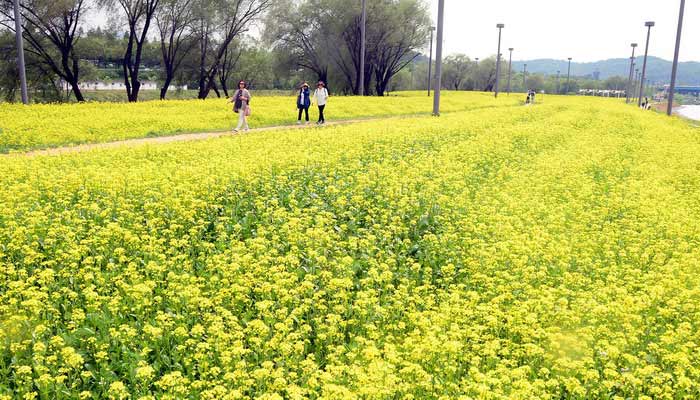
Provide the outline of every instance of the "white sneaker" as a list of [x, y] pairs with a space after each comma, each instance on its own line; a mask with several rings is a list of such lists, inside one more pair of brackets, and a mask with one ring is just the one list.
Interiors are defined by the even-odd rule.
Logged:
[[301, 125], [301, 121], [297, 121], [297, 125]]
[[233, 130], [232, 128], [232, 132], [236, 133], [239, 132], [239, 129], [235, 128]]

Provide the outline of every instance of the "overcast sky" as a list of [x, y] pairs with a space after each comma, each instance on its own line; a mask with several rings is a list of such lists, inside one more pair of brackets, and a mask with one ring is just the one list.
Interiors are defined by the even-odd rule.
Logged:
[[[502, 52], [505, 56], [509, 47], [515, 47], [513, 58], [517, 60], [543, 58], [563, 59], [570, 57], [579, 62], [589, 62], [610, 58], [629, 57], [631, 53], [630, 43], [638, 42], [642, 52], [646, 38], [645, 20], [656, 21], [656, 26], [652, 30], [649, 54], [671, 60], [673, 58], [680, 0], [480, 0], [476, 1], [460, 0], [445, 0], [445, 32], [444, 43], [446, 54], [462, 53], [472, 57], [484, 58], [497, 53], [497, 23], [504, 23]], [[680, 56], [681, 61], [700, 61], [700, 44], [697, 40], [700, 36], [700, 1], [691, 0], [686, 2], [686, 6]], [[437, 0], [427, 0], [431, 2], [433, 21], [437, 21]]]

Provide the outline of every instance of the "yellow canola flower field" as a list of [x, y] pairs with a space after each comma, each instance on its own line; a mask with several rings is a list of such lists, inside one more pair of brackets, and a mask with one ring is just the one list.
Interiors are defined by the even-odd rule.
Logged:
[[[0, 153], [4, 153], [89, 143], [99, 143], [136, 138], [153, 137], [185, 133], [230, 130], [236, 125], [238, 116], [232, 110], [232, 104], [225, 99], [153, 101], [134, 103], [37, 104], [29, 106], [18, 104], [0, 103]], [[402, 92], [397, 96], [360, 98], [356, 97], [334, 96], [330, 98], [326, 110], [326, 118], [330, 121], [403, 115], [427, 115], [432, 108], [432, 99], [423, 92]], [[251, 127], [255, 128], [293, 124], [297, 120], [296, 97], [274, 96], [256, 96], [253, 91], [252, 115], [249, 119]], [[443, 97], [442, 111], [449, 112], [517, 105], [522, 96], [516, 95], [496, 102], [489, 93], [447, 93]], [[317, 106], [310, 108], [310, 117], [314, 123], [318, 117]]]
[[0, 158], [0, 347], [0, 399], [695, 399], [700, 397], [700, 146], [697, 129], [678, 119], [670, 119], [605, 99], [549, 98], [535, 107], [505, 107], [316, 129], [264, 132], [197, 142], [94, 151], [59, 157], [12, 156]]

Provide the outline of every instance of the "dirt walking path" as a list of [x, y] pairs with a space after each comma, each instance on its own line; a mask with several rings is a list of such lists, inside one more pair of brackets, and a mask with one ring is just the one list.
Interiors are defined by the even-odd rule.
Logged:
[[0, 157], [19, 157], [52, 156], [83, 152], [98, 149], [106, 149], [127, 146], [137, 146], [147, 144], [162, 144], [176, 142], [202, 140], [219, 137], [278, 130], [322, 128], [324, 126], [336, 126], [376, 120], [396, 119], [414, 117], [419, 115], [407, 115], [403, 116], [377, 117], [370, 117], [328, 122], [322, 126], [319, 126], [314, 123], [307, 125], [282, 125], [257, 128], [239, 132], [225, 131], [194, 133], [189, 133], [155, 137], [137, 138], [108, 142], [98, 143], [91, 143], [78, 145], [58, 147], [5, 154], [0, 155]]

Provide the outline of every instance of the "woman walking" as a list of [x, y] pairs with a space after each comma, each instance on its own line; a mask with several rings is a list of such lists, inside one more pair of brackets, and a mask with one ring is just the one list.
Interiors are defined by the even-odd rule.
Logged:
[[329, 96], [328, 90], [327, 90], [323, 81], [319, 81], [313, 95], [319, 110], [319, 118], [317, 124], [325, 124], [324, 110]]
[[304, 82], [301, 87], [299, 93], [297, 97], [298, 119], [297, 124], [301, 124], [302, 112], [305, 112], [305, 118], [307, 125], [309, 122], [309, 112], [308, 112], [310, 105], [310, 92], [308, 83]]
[[245, 80], [241, 80], [238, 84], [238, 89], [229, 102], [234, 103], [233, 111], [239, 115], [237, 127], [233, 129], [233, 132], [238, 132], [242, 127], [247, 132], [249, 129], [247, 118], [250, 114], [250, 109], [249, 104], [251, 97], [250, 93], [247, 89]]

